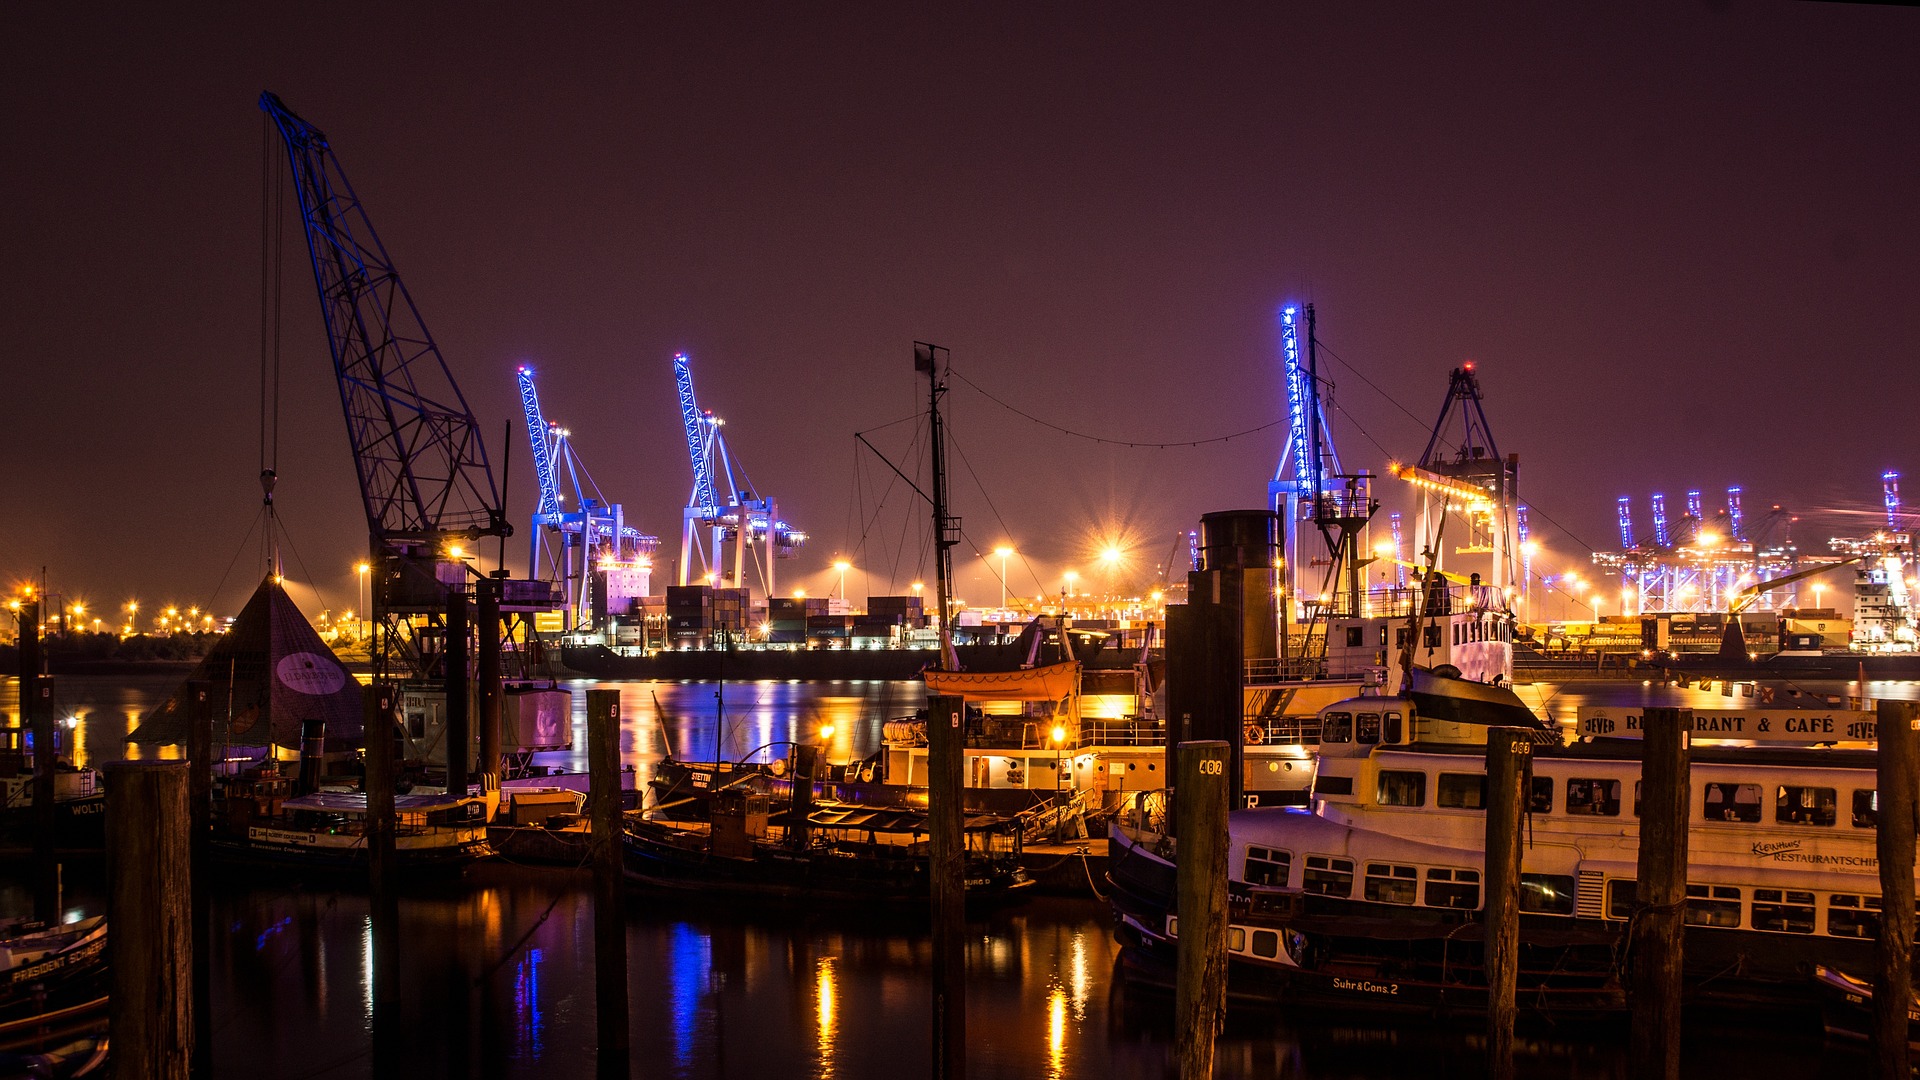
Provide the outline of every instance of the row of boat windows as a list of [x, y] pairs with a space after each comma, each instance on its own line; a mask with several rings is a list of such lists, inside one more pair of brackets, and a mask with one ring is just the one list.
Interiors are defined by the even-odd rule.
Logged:
[[[1361, 898], [1378, 903], [1470, 910], [1480, 906], [1480, 872], [1473, 869], [1370, 862], [1357, 866], [1353, 860], [1334, 856], [1309, 854], [1304, 856], [1300, 887], [1304, 893], [1353, 899], [1357, 880]], [[1287, 850], [1255, 846], [1248, 847], [1242, 877], [1247, 884], [1283, 888], [1291, 883], [1293, 855]], [[1565, 880], [1566, 914], [1572, 912], [1572, 880]], [[1523, 886], [1523, 910], [1545, 910], [1526, 906]]]
[[[1486, 641], [1511, 641], [1511, 626], [1504, 620], [1483, 617], [1472, 621], [1453, 623], [1452, 644], [1457, 645]], [[1365, 648], [1365, 626], [1348, 626], [1345, 635], [1345, 644], [1351, 648]], [[1436, 623], [1423, 628], [1423, 647], [1436, 649], [1441, 643], [1441, 627]], [[1394, 648], [1405, 648], [1411, 631], [1407, 626], [1394, 627]], [[1380, 645], [1385, 646], [1387, 641], [1387, 628], [1383, 626], [1380, 631]]]
[[[1839, 789], [1813, 785], [1775, 785], [1772, 803], [1772, 823], [1832, 827], [1839, 823]], [[1711, 782], [1703, 785], [1700, 815], [1703, 820], [1761, 824], [1766, 815], [1764, 791], [1759, 783]], [[1574, 777], [1566, 779], [1561, 813], [1574, 816], [1619, 817], [1623, 811], [1623, 782], [1619, 779]], [[1421, 807], [1426, 804], [1428, 775], [1422, 771], [1382, 769], [1378, 774], [1376, 797], [1381, 806]], [[1438, 773], [1435, 789], [1436, 807], [1484, 811], [1486, 803], [1486, 776], [1480, 773], [1463, 774]], [[1849, 819], [1853, 828], [1872, 829], [1877, 823], [1877, 790], [1851, 789]], [[1554, 778], [1536, 776], [1530, 781], [1528, 807], [1531, 813], [1553, 813], [1556, 790]], [[1634, 781], [1632, 815], [1638, 817], [1641, 811], [1641, 781]]]
[[[1723, 928], [1748, 928], [1761, 931], [1809, 935], [1817, 933], [1823, 908], [1827, 936], [1870, 939], [1877, 936], [1882, 904], [1879, 896], [1840, 893], [1821, 895], [1811, 891], [1771, 888], [1744, 889], [1733, 886], [1689, 884], [1684, 915], [1687, 925]], [[1629, 920], [1635, 905], [1635, 882], [1630, 879], [1613, 879], [1607, 884], [1607, 919]]]
[[[1823, 906], [1828, 936], [1871, 939], [1878, 933], [1881, 905], [1879, 896], [1839, 893], [1824, 895], [1802, 890], [1689, 884], [1684, 919], [1690, 925], [1800, 934], [1816, 934]], [[1300, 889], [1306, 893], [1352, 900], [1357, 877], [1361, 899], [1376, 903], [1471, 910], [1480, 906], [1478, 870], [1372, 862], [1357, 865], [1354, 860], [1334, 856], [1304, 855]], [[1576, 886], [1572, 876], [1522, 873], [1520, 911], [1567, 916], [1575, 914]], [[1249, 846], [1242, 875], [1247, 884], [1283, 888], [1290, 884], [1293, 855], [1284, 849]], [[1635, 883], [1631, 878], [1608, 881], [1606, 918], [1627, 921], [1635, 908]]]
[[1377, 745], [1383, 742], [1397, 744], [1403, 741], [1403, 718], [1401, 712], [1393, 711], [1384, 713], [1364, 712], [1356, 714], [1342, 711], [1324, 713], [1319, 741], [1323, 743]]

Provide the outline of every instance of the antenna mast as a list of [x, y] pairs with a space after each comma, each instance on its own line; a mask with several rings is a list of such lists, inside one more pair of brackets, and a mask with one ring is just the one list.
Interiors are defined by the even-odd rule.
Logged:
[[943, 421], [939, 402], [946, 391], [944, 366], [950, 365], [950, 353], [946, 348], [922, 342], [914, 342], [915, 371], [927, 374], [930, 381], [930, 428], [932, 483], [932, 509], [934, 529], [938, 612], [936, 616], [942, 652], [942, 664], [952, 669], [957, 667], [949, 623], [951, 576], [951, 548], [959, 542], [960, 521], [947, 513], [946, 469]]

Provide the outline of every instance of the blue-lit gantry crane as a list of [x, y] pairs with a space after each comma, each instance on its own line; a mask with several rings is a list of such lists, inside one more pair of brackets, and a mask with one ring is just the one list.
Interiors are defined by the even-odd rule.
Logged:
[[[683, 514], [683, 544], [677, 572], [678, 585], [689, 584], [695, 559], [699, 559], [706, 584], [729, 588], [747, 588], [746, 571], [751, 561], [765, 597], [775, 595], [777, 559], [795, 557], [808, 535], [780, 518], [776, 499], [758, 494], [743, 467], [730, 451], [721, 430], [725, 420], [699, 407], [693, 388], [690, 357], [680, 352], [672, 360], [693, 478], [692, 490]], [[718, 483], [726, 484], [727, 502], [720, 502]]]
[[622, 504], [608, 501], [579, 457], [570, 430], [544, 419], [531, 365], [517, 368], [517, 381], [533, 454], [539, 501], [532, 520], [529, 575], [561, 583], [565, 593], [567, 629], [607, 630], [610, 621], [630, 614], [635, 600], [650, 595], [652, 561], [659, 548], [659, 539], [627, 524]]
[[[1371, 474], [1364, 471], [1349, 473], [1341, 468], [1319, 386], [1314, 306], [1287, 305], [1280, 310], [1279, 318], [1288, 407], [1288, 435], [1273, 479], [1268, 486], [1270, 504], [1282, 522], [1287, 601], [1282, 604], [1283, 618], [1300, 618], [1306, 623], [1301, 655], [1308, 655], [1325, 644], [1314, 639], [1316, 623], [1330, 615], [1362, 615], [1365, 597], [1361, 570], [1371, 559], [1361, 553], [1362, 536], [1378, 504], [1371, 497]], [[1311, 524], [1321, 535], [1325, 551], [1316, 555], [1302, 539], [1302, 524]], [[1303, 363], [1302, 322], [1305, 335]]]

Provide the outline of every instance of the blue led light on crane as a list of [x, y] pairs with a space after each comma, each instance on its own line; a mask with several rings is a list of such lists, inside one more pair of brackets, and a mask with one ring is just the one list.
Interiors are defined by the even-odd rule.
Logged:
[[1666, 513], [1665, 498], [1664, 493], [1654, 493], [1651, 498], [1653, 520], [1656, 545], [1661, 548], [1666, 548], [1670, 546], [1670, 537]]
[[548, 524], [560, 514], [559, 496], [551, 443], [549, 439], [550, 430], [543, 417], [536, 390], [531, 366], [523, 365], [517, 369], [518, 383], [532, 448], [539, 495], [535, 524]]
[[1290, 455], [1300, 479], [1296, 481], [1296, 491], [1303, 496], [1312, 494], [1316, 478], [1311, 475], [1312, 456], [1309, 451], [1308, 410], [1311, 405], [1306, 374], [1301, 365], [1298, 336], [1298, 307], [1289, 305], [1281, 310], [1283, 356], [1289, 403], [1289, 442], [1275, 480], [1285, 480], [1286, 458]]
[[1621, 496], [1617, 500], [1618, 523], [1620, 532], [1621, 542], [1623, 549], [1630, 549], [1633, 545], [1630, 499], [1626, 496]]
[[1897, 532], [1900, 528], [1901, 501], [1898, 483], [1901, 473], [1890, 470], [1883, 473], [1884, 504], [1888, 529]]

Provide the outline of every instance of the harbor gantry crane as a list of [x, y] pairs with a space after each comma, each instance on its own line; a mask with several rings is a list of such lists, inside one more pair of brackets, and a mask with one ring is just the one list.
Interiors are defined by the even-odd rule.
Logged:
[[[689, 356], [680, 352], [673, 360], [678, 397], [693, 474], [692, 490], [683, 514], [683, 541], [677, 574], [678, 585], [688, 585], [696, 556], [710, 584], [733, 588], [747, 588], [745, 576], [750, 555], [765, 596], [771, 598], [776, 590], [776, 560], [796, 556], [808, 535], [780, 518], [776, 499], [757, 494], [743, 467], [730, 452], [721, 430], [725, 422], [711, 411], [700, 409], [695, 396]], [[723, 505], [719, 499], [716, 480], [724, 480], [729, 500]]]
[[[529, 613], [556, 607], [546, 583], [507, 580], [504, 570], [481, 577], [469, 562], [482, 538], [504, 539], [512, 533], [475, 418], [324, 134], [293, 113], [273, 93], [263, 93], [259, 107], [273, 119], [287, 151], [367, 519], [377, 641], [372, 651], [375, 680], [408, 683], [441, 681], [447, 748], [469, 744], [469, 695], [478, 684], [482, 773], [498, 776], [501, 613]], [[447, 754], [447, 788], [464, 791], [468, 772], [466, 755]], [[477, 633], [469, 613], [472, 601], [479, 602]], [[478, 637], [478, 678], [469, 668]]]
[[[622, 504], [607, 501], [576, 452], [570, 430], [544, 420], [531, 365], [517, 368], [517, 382], [532, 448], [539, 502], [531, 520], [529, 576], [560, 583], [566, 596], [566, 629], [587, 628], [603, 631], [609, 619], [621, 616], [630, 599], [649, 595], [652, 559], [659, 549], [659, 539], [627, 524]], [[571, 489], [571, 509], [561, 487], [563, 482]]]
[[[1444, 567], [1444, 553], [1439, 550], [1440, 518], [1451, 509], [1462, 514], [1468, 533], [1465, 542], [1454, 548], [1454, 554], [1488, 554], [1490, 573], [1482, 582], [1500, 588], [1515, 583], [1513, 521], [1518, 504], [1517, 485], [1518, 455], [1501, 458], [1487, 421], [1472, 360], [1451, 371], [1448, 393], [1418, 465], [1392, 464], [1389, 471], [1422, 491], [1417, 532], [1425, 551], [1419, 556], [1438, 568]], [[1450, 454], [1446, 446], [1457, 439]]]

